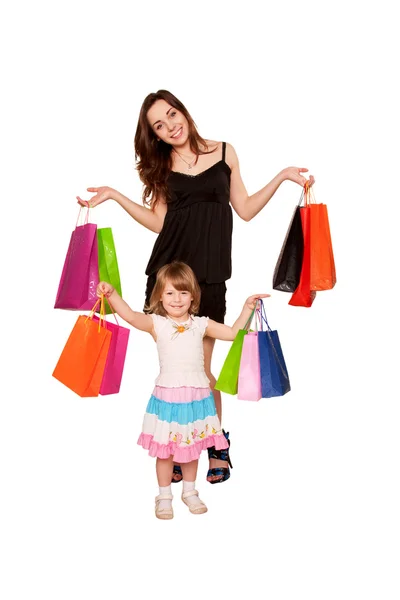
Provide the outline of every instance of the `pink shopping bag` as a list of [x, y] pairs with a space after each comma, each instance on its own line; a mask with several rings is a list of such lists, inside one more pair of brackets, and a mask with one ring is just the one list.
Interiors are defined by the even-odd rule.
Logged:
[[260, 364], [258, 338], [258, 332], [250, 331], [244, 337], [243, 346], [240, 363], [238, 386], [238, 400], [259, 401], [261, 398], [261, 387]]
[[[105, 327], [112, 333], [110, 347], [108, 353], [102, 381], [100, 388], [100, 395], [117, 394], [120, 390], [130, 332], [130, 329], [120, 326], [117, 321], [116, 324], [105, 321]], [[98, 321], [98, 317], [94, 316], [93, 320]]]
[[89, 209], [87, 209], [83, 225], [78, 225], [81, 214], [82, 206], [78, 215], [77, 223], [75, 229], [72, 233], [60, 280], [55, 303], [54, 308], [77, 310], [90, 310], [97, 300], [96, 293], [96, 289], [99, 282], [98, 252], [97, 233], [97, 225], [88, 222], [89, 214]]

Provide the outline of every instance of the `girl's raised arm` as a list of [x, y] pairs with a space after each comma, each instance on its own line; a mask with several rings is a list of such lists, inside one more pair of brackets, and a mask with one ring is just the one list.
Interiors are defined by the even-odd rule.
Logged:
[[125, 301], [121, 297], [115, 289], [109, 284], [105, 282], [100, 282], [97, 287], [97, 295], [100, 296], [104, 294], [109, 301], [115, 313], [128, 323], [137, 329], [153, 334], [154, 332], [153, 320], [150, 315], [139, 312], [133, 311]]
[[116, 190], [106, 186], [101, 187], [90, 187], [86, 190], [95, 194], [87, 201], [77, 196], [78, 203], [82, 206], [89, 206], [93, 208], [107, 200], [111, 199], [115, 201], [136, 221], [148, 229], [156, 233], [160, 232], [163, 226], [164, 220], [167, 210], [167, 203], [161, 198], [156, 202], [154, 202], [154, 208], [148, 208], [134, 202]]

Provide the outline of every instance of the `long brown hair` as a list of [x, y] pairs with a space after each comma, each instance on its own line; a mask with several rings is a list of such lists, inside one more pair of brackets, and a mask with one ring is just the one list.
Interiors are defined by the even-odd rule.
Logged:
[[[159, 90], [155, 93], [151, 93], [145, 98], [140, 111], [134, 142], [135, 150], [136, 169], [138, 170], [140, 179], [144, 185], [142, 196], [143, 204], [154, 208], [161, 196], [168, 202], [169, 196], [167, 185], [167, 179], [172, 168], [172, 146], [162, 141], [158, 141], [156, 136], [147, 119], [147, 113], [156, 101], [162, 99], [182, 113], [188, 121], [190, 147], [193, 153], [197, 155], [208, 153], [208, 147], [206, 142], [199, 134], [195, 123], [185, 106], [171, 93], [166, 90]], [[200, 148], [206, 148], [206, 152]]]
[[185, 263], [179, 261], [175, 261], [161, 267], [157, 273], [156, 281], [149, 302], [149, 306], [145, 307], [145, 312], [149, 312], [164, 316], [167, 315], [160, 299], [168, 281], [172, 284], [174, 288], [180, 291], [188, 291], [191, 295], [193, 299], [188, 311], [190, 315], [198, 312], [200, 303], [201, 291], [196, 277], [192, 269]]

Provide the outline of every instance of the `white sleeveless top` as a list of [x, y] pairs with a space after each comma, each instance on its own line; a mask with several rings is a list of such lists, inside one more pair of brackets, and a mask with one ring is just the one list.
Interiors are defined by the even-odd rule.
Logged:
[[203, 338], [208, 324], [208, 317], [192, 317], [183, 323], [175, 324], [187, 326], [187, 330], [179, 334], [174, 322], [169, 318], [154, 314], [150, 314], [153, 320], [160, 365], [160, 373], [156, 380], [156, 385], [167, 387], [209, 387], [209, 381], [204, 370]]

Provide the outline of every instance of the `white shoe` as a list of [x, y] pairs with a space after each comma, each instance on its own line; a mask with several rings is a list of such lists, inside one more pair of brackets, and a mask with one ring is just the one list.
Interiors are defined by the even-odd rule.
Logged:
[[160, 508], [160, 500], [172, 500], [173, 498], [172, 494], [159, 494], [155, 499], [155, 514], [158, 519], [167, 520], [172, 519], [174, 515], [173, 512], [172, 506], [169, 508]]
[[208, 510], [205, 504], [200, 500], [200, 504], [196, 503], [197, 504], [193, 504], [187, 501], [187, 497], [188, 498], [195, 495], [199, 496], [199, 492], [196, 490], [189, 490], [191, 491], [183, 492], [181, 498], [184, 503], [188, 506], [191, 513], [194, 514], [202, 514], [208, 511]]

